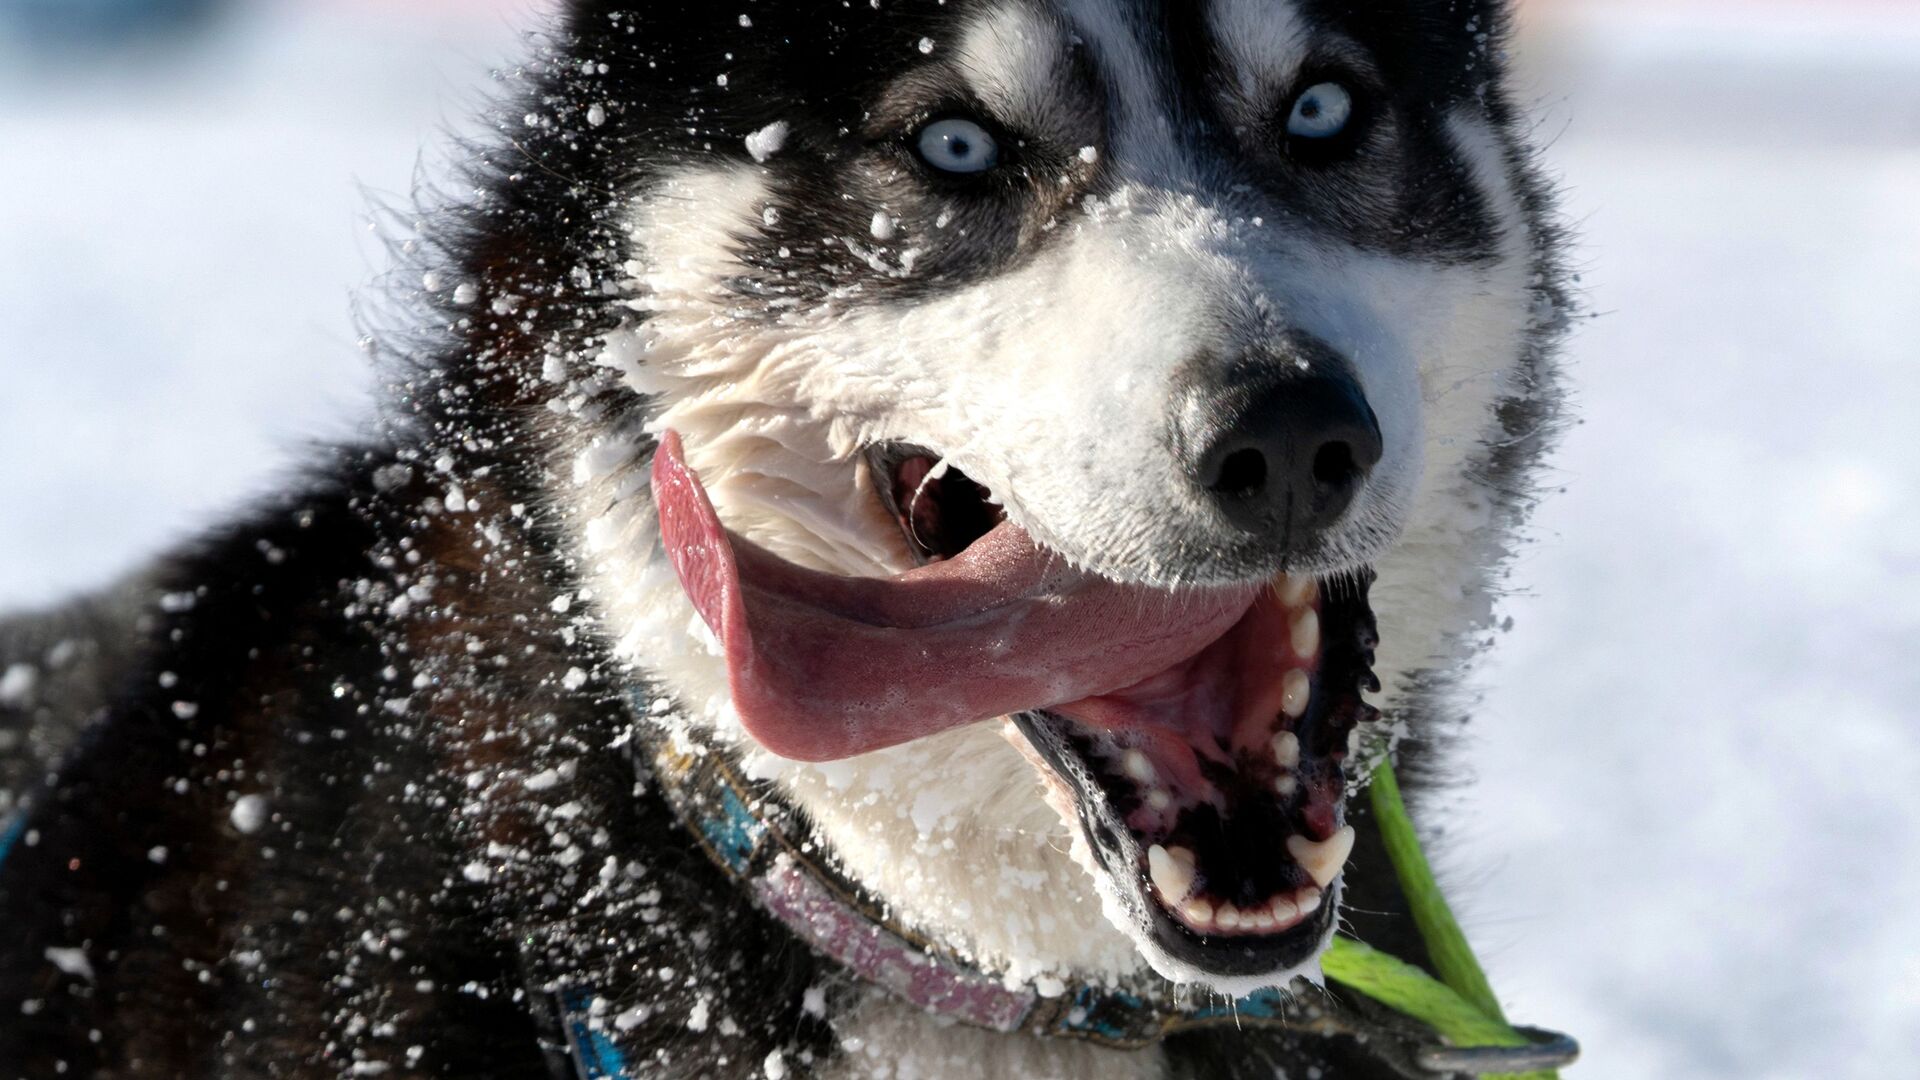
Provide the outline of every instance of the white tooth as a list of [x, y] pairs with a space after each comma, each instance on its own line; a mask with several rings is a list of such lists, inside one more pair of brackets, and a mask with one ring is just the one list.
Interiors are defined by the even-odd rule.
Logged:
[[1282, 681], [1283, 696], [1282, 703], [1282, 712], [1290, 718], [1297, 719], [1306, 711], [1310, 696], [1309, 677], [1305, 671], [1297, 669], [1286, 671]]
[[1283, 797], [1291, 798], [1298, 792], [1299, 786], [1297, 777], [1289, 773], [1279, 776], [1274, 783], [1275, 792]]
[[1301, 911], [1293, 896], [1286, 895], [1275, 896], [1268, 907], [1275, 926], [1290, 926], [1300, 918]]
[[1302, 835], [1296, 834], [1289, 837], [1287, 843], [1288, 852], [1309, 874], [1316, 884], [1324, 888], [1339, 874], [1352, 850], [1356, 831], [1350, 826], [1344, 826], [1323, 841], [1313, 841]]
[[1157, 778], [1155, 769], [1144, 753], [1137, 749], [1128, 749], [1122, 757], [1122, 768], [1127, 776], [1143, 786], [1153, 784]]
[[1242, 912], [1243, 925], [1258, 931], [1272, 931], [1275, 927], [1275, 920], [1269, 907], [1261, 906]]
[[1301, 612], [1291, 625], [1290, 634], [1290, 643], [1295, 654], [1304, 659], [1310, 659], [1318, 654], [1321, 642], [1320, 624], [1319, 615], [1310, 608]]
[[1240, 929], [1242, 924], [1242, 914], [1236, 906], [1230, 903], [1225, 903], [1220, 906], [1215, 915], [1215, 923], [1221, 930], [1228, 931]]
[[1300, 762], [1301, 749], [1299, 737], [1291, 731], [1282, 731], [1273, 736], [1271, 744], [1275, 760], [1282, 769], [1290, 770], [1296, 768]]
[[1279, 586], [1280, 596], [1284, 604], [1291, 608], [1301, 607], [1311, 602], [1314, 597], [1315, 584], [1312, 578], [1304, 576], [1297, 577], [1289, 575], [1283, 577]]
[[1323, 892], [1317, 888], [1309, 887], [1299, 891], [1293, 898], [1302, 918], [1312, 915], [1321, 905], [1323, 898]]
[[1163, 811], [1169, 808], [1172, 798], [1167, 790], [1159, 788], [1154, 788], [1149, 791], [1147, 798], [1148, 806], [1157, 811]]
[[1197, 898], [1183, 905], [1181, 913], [1190, 926], [1203, 931], [1213, 927], [1214, 909], [1206, 899]]
[[[1165, 903], [1170, 906], [1183, 900], [1191, 888], [1195, 874], [1191, 853], [1186, 853], [1186, 859], [1180, 858], [1161, 845], [1155, 844], [1148, 851], [1150, 876]], [[1175, 849], [1184, 853], [1186, 849]]]

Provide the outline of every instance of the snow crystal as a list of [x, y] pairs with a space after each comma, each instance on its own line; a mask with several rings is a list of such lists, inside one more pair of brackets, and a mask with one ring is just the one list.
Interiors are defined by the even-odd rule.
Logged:
[[69, 948], [47, 947], [44, 951], [45, 958], [65, 974], [80, 976], [90, 980], [94, 979], [94, 971], [84, 950], [80, 948]]
[[1081, 161], [1090, 164], [1094, 163], [1098, 157], [1098, 151], [1096, 147], [1089, 145], [1081, 148], [1078, 152], [1078, 156]]
[[240, 797], [234, 804], [230, 813], [230, 822], [239, 832], [249, 835], [259, 832], [267, 822], [269, 805], [265, 797], [259, 794], [249, 794]]
[[934, 51], [935, 43], [932, 38], [922, 37], [917, 44], [918, 51], [923, 54], [930, 54]]
[[172, 702], [171, 711], [176, 717], [183, 720], [193, 719], [199, 712], [199, 707], [197, 703], [182, 701]]
[[594, 127], [602, 126], [606, 121], [606, 109], [600, 104], [593, 104], [588, 109], [586, 115], [587, 122]]
[[471, 283], [462, 283], [454, 289], [453, 302], [457, 305], [464, 306], [471, 305], [478, 297], [478, 288]]
[[38, 670], [29, 664], [20, 663], [8, 667], [0, 677], [0, 706], [22, 707], [26, 706], [38, 680]]
[[536, 792], [548, 790], [557, 786], [561, 780], [559, 772], [553, 769], [548, 769], [531, 776], [526, 780], [524, 786], [527, 790]]
[[588, 675], [584, 670], [578, 667], [574, 667], [569, 669], [562, 679], [562, 685], [569, 690], [577, 690], [588, 681]]
[[884, 211], [874, 213], [870, 227], [871, 235], [876, 239], [884, 241], [891, 239], [895, 234], [895, 222], [891, 215]]
[[467, 881], [475, 883], [482, 883], [491, 879], [491, 870], [484, 862], [474, 861], [465, 865], [462, 869], [462, 875]]
[[413, 470], [407, 465], [394, 464], [381, 467], [374, 471], [372, 478], [376, 490], [383, 493], [390, 492], [410, 482]]
[[765, 1059], [764, 1066], [765, 1073], [769, 1080], [783, 1080], [789, 1074], [781, 1051], [777, 1049], [770, 1052]]
[[790, 125], [784, 121], [776, 121], [757, 130], [746, 137], [745, 144], [749, 153], [755, 161], [763, 163], [783, 149], [790, 134]]
[[746, 14], [741, 14], [738, 18], [738, 25], [743, 28], [751, 28], [753, 24], [751, 18]]
[[704, 1032], [708, 1026], [710, 1015], [710, 1006], [708, 1001], [703, 998], [696, 1001], [692, 1007], [688, 1016], [687, 1025], [690, 1030], [697, 1032]]
[[156, 845], [149, 850], [148, 855], [149, 860], [156, 864], [164, 864], [167, 860], [169, 853], [167, 847], [160, 845]]

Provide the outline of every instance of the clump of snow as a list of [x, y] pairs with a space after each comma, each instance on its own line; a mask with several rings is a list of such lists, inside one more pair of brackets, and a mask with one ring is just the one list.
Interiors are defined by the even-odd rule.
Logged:
[[45, 958], [65, 974], [79, 976], [90, 980], [94, 979], [94, 971], [84, 950], [80, 948], [47, 947], [44, 951]]
[[0, 676], [0, 706], [23, 707], [28, 704], [31, 695], [38, 681], [38, 670], [30, 664], [20, 663], [9, 666]]
[[269, 812], [269, 805], [265, 797], [257, 793], [242, 796], [234, 803], [230, 813], [230, 823], [241, 833], [251, 835], [259, 832], [266, 824]]
[[199, 704], [185, 701], [174, 701], [171, 706], [172, 714], [182, 720], [188, 720], [194, 718], [199, 713]]
[[785, 121], [776, 121], [757, 130], [746, 137], [745, 144], [748, 151], [754, 161], [763, 163], [783, 149], [790, 135], [790, 125]]
[[891, 215], [884, 211], [878, 211], [873, 216], [870, 227], [871, 235], [876, 239], [884, 241], [892, 238], [895, 234], [895, 222]]
[[604, 106], [596, 103], [588, 108], [586, 118], [589, 125], [596, 127], [601, 126], [606, 122], [607, 116]]
[[789, 1073], [781, 1051], [777, 1049], [769, 1052], [764, 1062], [764, 1071], [769, 1080], [783, 1080]]

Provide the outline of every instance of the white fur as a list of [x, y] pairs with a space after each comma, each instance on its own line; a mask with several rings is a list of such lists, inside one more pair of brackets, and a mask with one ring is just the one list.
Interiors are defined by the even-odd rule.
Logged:
[[[856, 296], [768, 319], [731, 308], [732, 237], [759, 228], [768, 194], [756, 168], [681, 171], [641, 195], [632, 226], [630, 302], [644, 318], [610, 338], [600, 362], [663, 405], [650, 427], [676, 429], [728, 526], [793, 561], [847, 575], [881, 575], [907, 568], [907, 552], [854, 460], [862, 445], [895, 438], [933, 447], [1003, 499], [1009, 516], [1074, 562], [1119, 577], [1172, 583], [1203, 540], [1169, 520], [1168, 493], [1184, 486], [1160, 439], [1173, 372], [1203, 345], [1222, 350], [1282, 326], [1308, 330], [1351, 359], [1386, 436], [1386, 452], [1355, 515], [1401, 534], [1391, 551], [1348, 549], [1381, 571], [1374, 595], [1383, 633], [1380, 672], [1393, 696], [1411, 672], [1453, 655], [1461, 630], [1486, 613], [1485, 571], [1497, 552], [1489, 496], [1473, 478], [1527, 332], [1531, 249], [1506, 162], [1485, 122], [1463, 114], [1451, 128], [1503, 224], [1501, 255], [1491, 266], [1463, 269], [1357, 252], [1288, 228], [1249, 195], [1211, 190], [1165, 130], [1155, 79], [1128, 26], [1098, 0], [1070, 0], [1065, 18], [1127, 89], [1104, 160], [1124, 178], [1114, 196], [1074, 212], [1044, 255], [999, 278], [907, 306], [863, 307]], [[1144, 968], [1238, 992], [1263, 980], [1210, 980], [1174, 965], [1129, 934], [1113, 886], [1074, 861], [1081, 840], [1045, 802], [1033, 770], [989, 723], [843, 762], [808, 766], [754, 753], [750, 764], [808, 812], [846, 870], [889, 900], [900, 918], [1020, 984], [1059, 976], [1118, 980]], [[575, 516], [595, 595], [619, 654], [673, 689], [689, 720], [745, 742], [727, 698], [724, 663], [660, 552], [632, 429], [577, 448]], [[960, 48], [988, 101], [1045, 113], [1065, 27], [1012, 7], [986, 17]], [[1290, 64], [1301, 34], [1283, 19], [1268, 36], [1242, 35], [1271, 74]], [[924, 1045], [930, 1055], [984, 1053], [975, 1034], [949, 1031]], [[873, 1030], [910, 1023], [930, 1039], [931, 1025], [875, 1005]], [[1252, 0], [1225, 4], [1222, 26], [1239, 26]]]
[[1208, 7], [1208, 22], [1214, 40], [1219, 45], [1227, 71], [1223, 72], [1230, 102], [1243, 117], [1249, 119], [1254, 111], [1270, 108], [1273, 102], [1292, 87], [1310, 41], [1309, 32], [1292, 4], [1281, 0], [1214, 0]]

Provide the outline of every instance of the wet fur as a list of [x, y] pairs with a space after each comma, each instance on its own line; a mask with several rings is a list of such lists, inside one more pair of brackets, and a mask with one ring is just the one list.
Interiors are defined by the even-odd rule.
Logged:
[[[0, 884], [0, 1076], [321, 1077], [386, 1065], [389, 1075], [563, 1076], [534, 987], [571, 979], [599, 986], [630, 1011], [659, 1076], [762, 1076], [773, 1054], [795, 1075], [887, 1075], [896, 1063], [954, 1076], [956, 1062], [1044, 1075], [1271, 1076], [1275, 1067], [1357, 1077], [1389, 1075], [1363, 1048], [1229, 1031], [1187, 1035], [1135, 1055], [933, 1025], [817, 960], [714, 871], [624, 752], [631, 689], [666, 671], [678, 720], [710, 723], [697, 640], [663, 641], [625, 599], [669, 618], [682, 602], [660, 566], [604, 554], [647, 550], [649, 515], [640, 486], [656, 407], [630, 380], [671, 392], [674, 375], [628, 363], [635, 233], [699, 246], [687, 229], [722, 229], [747, 265], [774, 265], [778, 248], [820, 235], [867, 236], [872, 206], [838, 199], [845, 176], [774, 157], [783, 213], [768, 231], [659, 198], [669, 183], [746, 186], [704, 194], [731, 209], [755, 183], [744, 136], [778, 119], [794, 121], [793, 146], [841, 139], [834, 121], [784, 109], [767, 88], [848, 95], [845, 57], [912, 52], [953, 15], [931, 4], [839, 12], [846, 32], [773, 57], [717, 57], [738, 13], [698, 4], [582, 5], [522, 71], [495, 138], [470, 148], [474, 197], [434, 207], [413, 246], [409, 312], [380, 333], [392, 389], [378, 440], [325, 453], [282, 499], [226, 525], [117, 590], [63, 611], [0, 624], [0, 670], [23, 663], [39, 674], [27, 694], [0, 703], [0, 788], [31, 817]], [[991, 963], [1035, 962], [1026, 975], [1138, 967], [1126, 940], [1105, 923], [1026, 764], [985, 725], [842, 773], [759, 764], [841, 844], [843, 861], [914, 920]], [[1548, 209], [1469, 18], [1499, 42], [1494, 10], [1412, 1], [1362, 13], [1331, 2], [1297, 4], [1303, 23], [1352, 25], [1417, 98], [1479, 97], [1530, 229], [1527, 303], [1535, 310], [1483, 433], [1461, 447], [1454, 523], [1412, 535], [1384, 563], [1377, 608], [1420, 616], [1402, 635], [1426, 643], [1394, 664], [1392, 712], [1409, 731], [1404, 768], [1427, 776], [1420, 757], [1489, 603], [1486, 577], [1527, 498], [1527, 475], [1555, 408], [1546, 355], [1562, 309]], [[843, 249], [793, 285], [802, 305], [820, 281], [861, 284], [866, 302], [913, 305], [1001, 276], [1054, 245], [1043, 225], [1060, 206], [984, 207], [976, 231], [1024, 241], [967, 250], [936, 274], [896, 276]], [[1043, 940], [996, 940], [924, 898], [991, 865], [1010, 865], [1046, 879], [1058, 920]], [[865, 815], [838, 792], [887, 791], [884, 765], [906, 777], [976, 778], [972, 850], [939, 864], [937, 834], [901, 817]], [[737, 498], [740, 526], [790, 556], [850, 572], [882, 572], [898, 562], [857, 488], [845, 531], [796, 532]], [[1423, 960], [1375, 833], [1356, 810], [1362, 836], [1347, 877], [1348, 924], [1370, 943]], [[1452, 235], [1446, 200], [1423, 212], [1414, 176], [1415, 234], [1361, 214], [1358, 245], [1381, 260], [1469, 258], [1491, 240], [1479, 228]], [[801, 426], [787, 434], [827, 462], [876, 432]], [[762, 31], [807, 40], [825, 18], [752, 11]], [[272, 817], [258, 833], [236, 829], [231, 806], [244, 794], [265, 794]], [[1188, 21], [1168, 20], [1169, 49], [1190, 60], [1210, 48]], [[1452, 568], [1415, 588], [1392, 559]], [[76, 974], [52, 961], [77, 948], [89, 966]], [[1138, 559], [1110, 569], [1140, 577], [1159, 572]], [[1440, 550], [1465, 538], [1477, 545], [1466, 559]], [[734, 92], [711, 89], [725, 66]]]

